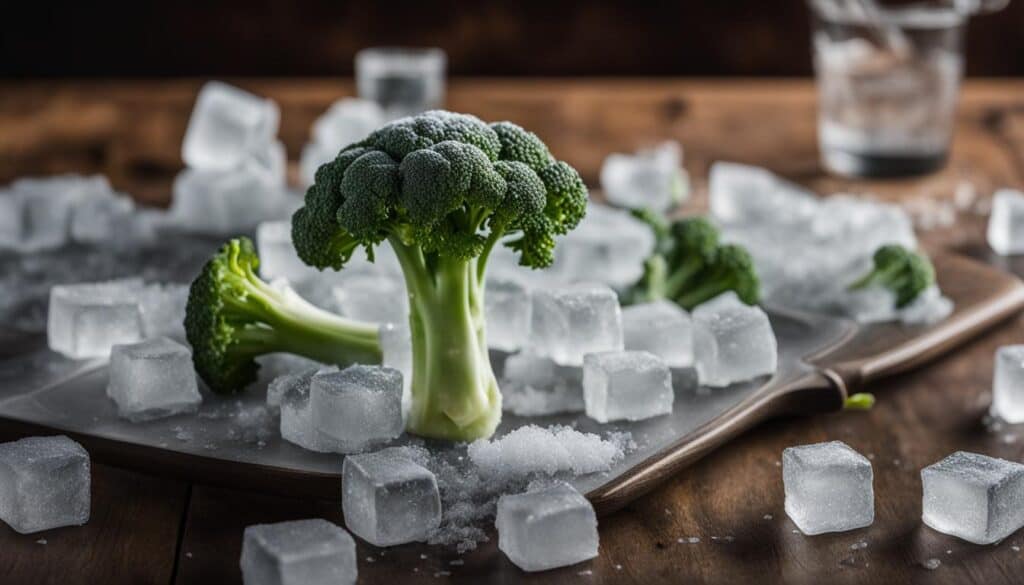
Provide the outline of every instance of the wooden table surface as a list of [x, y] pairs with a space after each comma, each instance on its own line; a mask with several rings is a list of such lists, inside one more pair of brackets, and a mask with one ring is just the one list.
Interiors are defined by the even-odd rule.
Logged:
[[[464, 565], [450, 565], [455, 553], [412, 545], [385, 550], [359, 544], [360, 583], [645, 583], [723, 582], [852, 583], [868, 582], [1011, 583], [1024, 581], [1024, 532], [993, 546], [974, 546], [925, 528], [920, 522], [920, 469], [959, 448], [1022, 461], [1024, 440], [1012, 426], [993, 433], [981, 423], [990, 399], [993, 351], [1000, 345], [1024, 341], [1019, 317], [924, 368], [874, 386], [879, 403], [870, 411], [774, 421], [748, 433], [627, 508], [600, 521], [601, 553], [597, 560], [532, 576], [518, 571], [490, 542], [464, 558]], [[825, 175], [817, 158], [815, 97], [811, 81], [535, 80], [454, 80], [447, 106], [489, 119], [510, 119], [538, 132], [555, 154], [578, 167], [589, 184], [595, 184], [603, 156], [671, 137], [682, 141], [695, 190], [688, 209], [704, 208], [707, 166], [718, 158], [758, 164], [823, 192], [868, 193], [921, 209], [956, 211], [956, 224], [922, 232], [925, 246], [973, 249], [983, 244], [984, 205], [994, 188], [1024, 185], [1024, 82], [973, 81], [963, 91], [951, 164], [942, 172], [922, 179], [895, 181], [850, 181]], [[241, 583], [238, 561], [243, 528], [249, 524], [319, 516], [341, 523], [339, 504], [284, 498], [186, 483], [96, 464], [93, 471], [93, 516], [87, 526], [22, 536], [0, 525], [0, 583]], [[66, 171], [107, 173], [115, 186], [151, 203], [167, 202], [171, 177], [181, 168], [179, 146], [199, 80], [139, 82], [0, 82], [0, 182], [22, 175]], [[869, 529], [807, 538], [785, 517], [779, 460], [785, 446], [839, 438], [874, 460], [876, 520]], [[278, 100], [283, 110], [281, 136], [295, 160], [313, 119], [335, 98], [353, 93], [350, 82], [327, 80], [241, 80], [240, 85]], [[942, 561], [936, 570], [923, 568], [928, 558]], [[979, 199], [968, 206], [972, 186]]]

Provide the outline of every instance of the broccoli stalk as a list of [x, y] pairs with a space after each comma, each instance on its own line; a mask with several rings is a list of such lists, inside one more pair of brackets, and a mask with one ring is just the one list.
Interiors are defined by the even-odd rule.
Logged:
[[849, 286], [850, 291], [875, 286], [881, 286], [891, 291], [896, 297], [896, 308], [902, 308], [910, 303], [935, 282], [934, 267], [926, 256], [909, 250], [899, 245], [885, 245], [878, 248], [873, 256], [873, 269]]
[[484, 288], [487, 260], [494, 247], [502, 243], [518, 253], [521, 266], [543, 269], [552, 263], [555, 238], [574, 228], [586, 212], [587, 192], [577, 172], [565, 163], [554, 160], [540, 138], [507, 121], [488, 125], [472, 116], [436, 111], [395, 121], [341, 151], [335, 160], [320, 167], [301, 207], [292, 217], [293, 242], [302, 261], [321, 269], [341, 270], [357, 249], [365, 249], [372, 260], [373, 248], [386, 242], [394, 249], [402, 269], [409, 298], [413, 361], [411, 411], [406, 428], [422, 436], [454, 440], [469, 440], [491, 435], [501, 418], [501, 396], [489, 361], [484, 314]]
[[268, 353], [283, 352], [297, 354], [317, 361], [345, 366], [354, 363], [380, 363], [381, 355], [377, 326], [343, 318], [311, 305], [288, 288], [271, 286], [256, 276], [259, 261], [252, 244], [247, 238], [231, 239], [209, 260], [191, 286], [186, 311], [185, 327], [188, 340], [193, 348], [193, 359], [198, 373], [214, 392], [231, 394], [244, 388], [256, 379], [258, 368], [255, 358]]

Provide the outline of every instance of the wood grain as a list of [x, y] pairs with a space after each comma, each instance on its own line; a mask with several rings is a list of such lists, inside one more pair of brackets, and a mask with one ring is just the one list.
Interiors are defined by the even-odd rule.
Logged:
[[[463, 566], [450, 566], [450, 553], [414, 546], [392, 548], [372, 564], [364, 560], [378, 550], [360, 545], [361, 583], [683, 583], [1017, 583], [1024, 571], [1024, 533], [982, 548], [934, 532], [920, 525], [920, 468], [962, 448], [1020, 461], [1024, 455], [1024, 429], [1009, 427], [993, 433], [980, 424], [990, 401], [993, 352], [999, 345], [1024, 342], [1024, 318], [1017, 317], [926, 367], [868, 386], [880, 398], [874, 410], [778, 420], [746, 433], [642, 499], [601, 521], [601, 557], [583, 565], [535, 575], [520, 573], [490, 543], [465, 557]], [[668, 138], [682, 140], [695, 191], [686, 213], [704, 209], [707, 165], [720, 158], [760, 164], [823, 192], [847, 191], [905, 203], [923, 199], [951, 204], [962, 183], [972, 184], [982, 204], [997, 186], [1024, 186], [1024, 82], [970, 82], [962, 97], [951, 164], [930, 177], [898, 181], [852, 181], [825, 175], [816, 157], [814, 87], [806, 81], [555, 80], [454, 80], [448, 105], [493, 119], [510, 118], [538, 131], [558, 156], [574, 164], [593, 183], [605, 154]], [[166, 202], [172, 177], [181, 166], [178, 149], [198, 80], [146, 82], [62, 82], [0, 83], [0, 182], [25, 174], [68, 170], [107, 172], [119, 188], [152, 202]], [[170, 582], [143, 578], [118, 555], [122, 547], [141, 552], [134, 533], [118, 527], [132, 523], [165, 544], [130, 562], [164, 567], [173, 562], [167, 550], [180, 519], [162, 507], [181, 486], [118, 471], [106, 479], [116, 497], [95, 500], [93, 522], [85, 528], [62, 530], [79, 546], [46, 559], [50, 565], [21, 562], [34, 540], [0, 532], [0, 575], [18, 575], [16, 582], [56, 582], [56, 574], [108, 576], [107, 582]], [[804, 537], [784, 515], [779, 459], [785, 446], [839, 438], [874, 459], [877, 520], [871, 528], [836, 535]], [[237, 560], [246, 524], [317, 515], [341, 521], [335, 504], [195, 486], [178, 561], [177, 583], [240, 583]], [[351, 91], [349, 82], [325, 80], [243, 80], [240, 85], [279, 99], [283, 112], [281, 135], [294, 159], [306, 138], [311, 121], [334, 99]], [[984, 255], [984, 216], [972, 211], [977, 202], [955, 212], [956, 225], [923, 232], [920, 239], [931, 250], [950, 248]], [[933, 572], [922, 567], [930, 557], [942, 560]], [[693, 535], [702, 539], [694, 545], [677, 541]], [[155, 505], [140, 508], [133, 496]], [[105, 514], [123, 519], [105, 524]], [[851, 550], [861, 540], [867, 548]]]

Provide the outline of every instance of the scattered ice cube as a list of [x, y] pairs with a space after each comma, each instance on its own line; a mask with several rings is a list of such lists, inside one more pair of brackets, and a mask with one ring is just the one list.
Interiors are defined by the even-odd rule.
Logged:
[[164, 336], [180, 341], [185, 341], [184, 320], [189, 291], [189, 286], [180, 284], [153, 284], [145, 287], [141, 294], [141, 308], [144, 336], [148, 338]]
[[309, 278], [314, 278], [321, 274], [318, 270], [304, 263], [298, 256], [291, 239], [291, 220], [261, 222], [256, 229], [256, 241], [260, 259], [259, 273], [262, 278], [269, 280], [284, 278], [291, 282], [300, 282]]
[[344, 529], [323, 519], [301, 520], [248, 526], [245, 530], [240, 564], [245, 585], [350, 585], [356, 582], [358, 572], [355, 541]]
[[430, 532], [437, 528], [441, 520], [441, 504], [437, 480], [431, 471], [402, 455], [401, 450], [386, 449], [373, 453], [347, 456], [344, 461], [342, 475], [342, 503], [346, 526], [358, 536], [376, 546], [389, 546], [425, 540]]
[[[324, 453], [331, 452], [345, 452], [345, 446], [325, 434], [321, 433], [313, 426], [310, 402], [310, 391], [312, 380], [321, 372], [317, 371], [310, 377], [298, 375], [280, 382], [281, 386], [274, 393], [281, 392], [279, 401], [280, 415], [280, 432], [283, 439], [307, 450]], [[268, 401], [271, 399], [268, 392]]]
[[992, 208], [987, 230], [987, 237], [990, 247], [1000, 255], [1012, 255], [1024, 252], [1024, 193], [1011, 189], [1001, 189], [994, 194], [992, 201]]
[[892, 321], [898, 319], [895, 294], [887, 288], [879, 286], [872, 286], [866, 288], [848, 291], [841, 291], [838, 297], [838, 302], [842, 304], [844, 313], [858, 322], [866, 324]]
[[532, 474], [554, 475], [569, 472], [576, 475], [608, 471], [612, 465], [622, 459], [628, 444], [624, 437], [614, 436], [606, 440], [594, 434], [580, 432], [572, 428], [556, 425], [546, 428], [530, 425], [513, 430], [500, 438], [475, 440], [468, 448], [469, 457], [483, 476], [495, 478], [522, 477]]
[[51, 289], [47, 328], [48, 342], [51, 349], [74, 359], [107, 357], [113, 345], [136, 342], [143, 338], [143, 324], [139, 296], [143, 286], [141, 281], [135, 278], [108, 282], [55, 286]]
[[810, 218], [818, 208], [814, 195], [798, 186], [784, 181], [766, 169], [736, 163], [719, 161], [712, 164], [709, 175], [709, 202], [712, 216], [721, 222], [730, 223], [751, 221], [794, 222]]
[[953, 301], [947, 297], [943, 296], [937, 286], [933, 285], [923, 291], [914, 301], [899, 309], [900, 320], [905, 324], [912, 325], [929, 325], [940, 322], [952, 314], [954, 307]]
[[354, 98], [342, 98], [331, 105], [327, 111], [314, 122], [312, 130], [312, 135], [315, 142], [331, 147], [335, 155], [344, 148], [365, 138], [385, 122], [384, 113], [378, 104], [369, 100]]
[[[627, 211], [591, 202], [587, 208], [587, 214], [577, 227], [559, 240], [555, 252], [555, 261], [551, 267], [532, 276], [536, 279], [559, 280], [563, 282], [602, 282], [614, 287], [623, 287], [633, 283], [642, 275], [643, 262], [653, 250], [655, 242], [652, 230], [643, 222], [635, 218]], [[523, 269], [519, 266], [514, 272], [523, 273]]]
[[175, 179], [173, 186], [173, 198], [171, 212], [175, 225], [186, 231], [215, 235], [233, 234], [253, 230], [262, 221], [280, 219], [287, 214], [288, 201], [282, 188], [277, 182], [266, 176], [243, 168], [225, 171], [205, 170], [186, 168]]
[[669, 140], [651, 148], [640, 149], [634, 155], [614, 153], [607, 156], [602, 166], [600, 176], [601, 186], [608, 201], [617, 206], [627, 208], [648, 208], [658, 211], [665, 211], [682, 201], [687, 193], [687, 184], [685, 171], [681, 168], [682, 158], [682, 147], [677, 141]]
[[991, 414], [1012, 424], [1024, 423], [1024, 345], [1011, 345], [998, 347], [995, 358], [994, 379], [993, 384]]
[[596, 515], [592, 506], [580, 493], [567, 483], [559, 483], [552, 486], [520, 494], [502, 496], [497, 503], [496, 525], [499, 540], [498, 547], [517, 566], [526, 571], [540, 571], [575, 564], [597, 556], [599, 541]]
[[647, 351], [661, 358], [673, 369], [693, 366], [693, 325], [689, 314], [676, 304], [668, 301], [661, 300], [653, 302], [624, 307], [622, 313], [625, 349]]
[[526, 344], [529, 333], [532, 308], [530, 294], [525, 286], [513, 280], [487, 279], [485, 298], [488, 347], [509, 351], [515, 351]]
[[695, 363], [701, 385], [719, 387], [775, 373], [777, 365], [777, 342], [767, 315], [760, 307], [749, 307], [733, 297], [731, 302], [716, 302], [716, 298], [698, 307], [693, 311]]
[[70, 234], [73, 240], [79, 242], [97, 244], [107, 242], [118, 243], [131, 240], [133, 235], [131, 225], [135, 203], [130, 198], [110, 191], [102, 191], [76, 202], [72, 210], [70, 221]]
[[672, 412], [674, 396], [671, 380], [671, 371], [664, 361], [649, 352], [641, 351], [618, 351], [612, 352], [591, 353], [585, 356], [583, 368], [583, 387], [585, 407], [587, 416], [601, 423], [617, 420], [642, 420]]
[[211, 81], [204, 85], [199, 92], [182, 144], [182, 157], [189, 166], [199, 169], [226, 170], [236, 167], [254, 151], [272, 140], [277, 133], [280, 115], [279, 109], [276, 103], [221, 82]]
[[382, 352], [382, 365], [395, 370], [401, 373], [403, 386], [402, 405], [403, 420], [407, 419], [412, 404], [411, 385], [413, 374], [413, 362], [411, 337], [408, 320], [395, 324], [383, 324], [379, 330], [379, 335]]
[[955, 536], [976, 544], [989, 544], [1000, 541], [1024, 526], [1024, 465], [983, 455], [960, 451], [921, 471], [923, 490], [922, 519], [925, 524], [938, 531]]
[[111, 353], [107, 394], [117, 404], [119, 415], [134, 422], [156, 419], [183, 413], [196, 411], [203, 398], [199, 393], [190, 350], [186, 347], [166, 337], [159, 337], [133, 344], [114, 346]]
[[786, 513], [804, 534], [810, 535], [851, 530], [871, 525], [874, 519], [873, 470], [870, 462], [843, 442], [834, 441], [786, 448], [783, 453], [782, 462]]
[[398, 371], [388, 367], [355, 365], [340, 372], [324, 374], [314, 377], [311, 385], [309, 405], [311, 410], [313, 427], [320, 433], [338, 442], [345, 452], [357, 452], [375, 443], [386, 442], [399, 436], [403, 432], [402, 405], [402, 374]]
[[622, 350], [623, 338], [621, 312], [616, 293], [606, 286], [590, 284], [576, 284], [547, 289], [533, 290], [530, 340], [531, 348], [537, 354], [549, 357], [559, 364], [568, 365], [582, 365], [584, 354], [596, 352]]
[[337, 304], [342, 314], [353, 319], [375, 323], [402, 323], [408, 321], [408, 295], [404, 280], [396, 276], [372, 274], [357, 274], [344, 279], [340, 285], [334, 287], [333, 291]]
[[584, 411], [582, 379], [582, 368], [578, 366], [565, 366], [557, 364], [551, 359], [539, 356], [528, 350], [509, 356], [505, 361], [501, 385], [503, 409], [521, 416], [540, 416], [561, 413]]
[[63, 526], [82, 525], [89, 521], [91, 497], [90, 462], [89, 455], [82, 446], [65, 436], [31, 437], [12, 442], [0, 444], [0, 518], [19, 533], [26, 534]]

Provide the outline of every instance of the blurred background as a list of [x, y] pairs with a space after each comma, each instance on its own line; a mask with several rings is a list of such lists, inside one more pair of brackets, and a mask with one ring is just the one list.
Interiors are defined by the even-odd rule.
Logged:
[[[352, 75], [354, 54], [363, 47], [393, 44], [442, 47], [448, 55], [451, 76], [811, 76], [809, 9], [803, 0], [747, 0], [644, 2], [621, 0], [579, 3], [543, 0], [460, 2], [452, 0], [431, 2], [394, 0], [388, 2], [232, 0], [221, 2], [168, 2], [104, 3], [102, 7], [90, 2], [17, 2], [6, 6], [0, 45], [0, 75], [6, 78], [234, 76], [315, 76]], [[1024, 74], [1024, 2], [1015, 2], [999, 14], [975, 19], [967, 35], [966, 74], [976, 76], [1015, 76]]]

